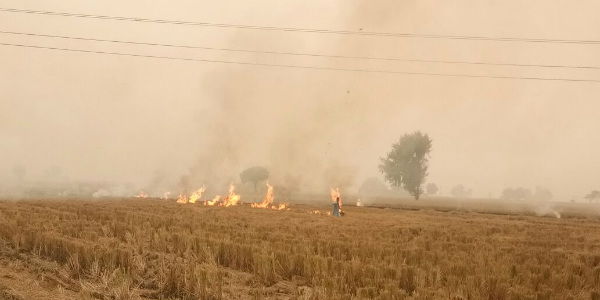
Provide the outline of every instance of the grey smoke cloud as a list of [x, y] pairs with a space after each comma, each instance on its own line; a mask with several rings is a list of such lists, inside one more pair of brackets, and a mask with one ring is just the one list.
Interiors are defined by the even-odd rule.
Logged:
[[[378, 176], [377, 161], [403, 133], [421, 130], [432, 136], [433, 144], [429, 182], [435, 182], [447, 193], [456, 183], [472, 187], [476, 196], [498, 195], [503, 188], [511, 186], [547, 186], [558, 200], [569, 200], [596, 188], [600, 167], [596, 149], [600, 146], [600, 136], [596, 134], [600, 104], [596, 99], [600, 86], [587, 83], [541, 82], [391, 75], [199, 64], [0, 47], [0, 134], [1, 180], [8, 184], [15, 180], [11, 170], [16, 164], [27, 167], [27, 180], [41, 179], [46, 169], [59, 165], [70, 180], [108, 181], [139, 188], [154, 188], [159, 196], [167, 190], [194, 189], [203, 185], [224, 186], [236, 178], [243, 168], [255, 165], [267, 166], [276, 182], [326, 194], [331, 184], [355, 190], [366, 177]], [[587, 0], [576, 7], [563, 3], [496, 1], [440, 3], [436, 1], [305, 1], [299, 4], [276, 1], [232, 1], [209, 2], [185, 1], [176, 6], [150, 1], [144, 7], [115, 1], [87, 4], [71, 1], [4, 1], [3, 6], [144, 17], [249, 24], [375, 31], [583, 39], [600, 39], [597, 2]], [[4, 14], [0, 18], [0, 26], [6, 30], [142, 41], [346, 55], [503, 62], [544, 63], [599, 66], [600, 60], [592, 46], [556, 45], [365, 37], [197, 28]], [[595, 71], [430, 64], [294, 57], [152, 48], [2, 36], [2, 41], [164, 55], [304, 65], [453, 73], [586, 78], [597, 76]], [[563, 23], [562, 14], [578, 15], [578, 19]]]

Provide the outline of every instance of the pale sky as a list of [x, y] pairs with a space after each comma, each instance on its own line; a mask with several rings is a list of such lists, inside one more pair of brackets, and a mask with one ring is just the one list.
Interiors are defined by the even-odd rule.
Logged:
[[[446, 194], [456, 183], [472, 188], [475, 196], [498, 195], [504, 187], [548, 187], [558, 200], [577, 199], [600, 186], [600, 132], [600, 83], [451, 77], [310, 70], [164, 60], [0, 46], [0, 180], [9, 181], [15, 164], [27, 167], [29, 178], [41, 177], [45, 169], [59, 165], [72, 180], [102, 180], [145, 185], [159, 176], [171, 184], [178, 184], [187, 174], [192, 185], [233, 180], [245, 166], [263, 165], [271, 169], [275, 182], [299, 182], [320, 192], [332, 184], [353, 184], [354, 189], [366, 178], [378, 175], [379, 159], [402, 134], [420, 130], [430, 135], [433, 141], [428, 182], [436, 182]], [[596, 1], [470, 1], [280, 1], [144, 1], [142, 5], [120, 1], [0, 1], [0, 7], [73, 13], [230, 24], [433, 35], [480, 36], [566, 40], [600, 40], [600, 2]], [[189, 26], [0, 12], [0, 31], [235, 49], [412, 59], [600, 67], [600, 44], [507, 42], [344, 35]], [[455, 74], [600, 80], [600, 70], [451, 64], [305, 57], [142, 46], [0, 34], [0, 43], [7, 43], [187, 58], [305, 66]]]

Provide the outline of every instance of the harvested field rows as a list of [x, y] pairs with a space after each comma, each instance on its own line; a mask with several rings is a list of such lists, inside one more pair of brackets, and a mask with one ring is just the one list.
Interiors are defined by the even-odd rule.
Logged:
[[[600, 221], [596, 218], [553, 218], [480, 214], [465, 212], [412, 211], [345, 206], [346, 217], [338, 218], [309, 212], [330, 207], [292, 205], [291, 210], [279, 211], [251, 208], [245, 205], [237, 207], [210, 207], [151, 199], [83, 200], [36, 200], [0, 202], [0, 265], [3, 271], [15, 273], [0, 279], [0, 291], [25, 299], [38, 299], [36, 295], [58, 295], [57, 299], [472, 299], [600, 299]], [[22, 291], [16, 283], [12, 286], [10, 279], [27, 277], [37, 284], [27, 286], [31, 291]]]

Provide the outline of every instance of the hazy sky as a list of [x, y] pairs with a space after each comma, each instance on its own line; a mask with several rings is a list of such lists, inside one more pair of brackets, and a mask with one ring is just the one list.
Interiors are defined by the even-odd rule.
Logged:
[[[270, 168], [275, 182], [296, 184], [322, 192], [330, 185], [357, 186], [366, 178], [378, 175], [378, 160], [402, 134], [422, 130], [433, 139], [429, 181], [439, 184], [446, 195], [456, 183], [472, 188], [475, 196], [498, 195], [503, 188], [514, 186], [547, 186], [560, 201], [580, 197], [593, 189], [600, 189], [600, 132], [600, 83], [445, 77], [293, 69], [163, 60], [0, 46], [0, 179], [10, 180], [14, 165], [26, 166], [29, 178], [41, 177], [47, 168], [59, 165], [72, 180], [100, 180], [134, 183], [141, 186], [157, 180], [169, 185], [199, 185], [232, 181], [244, 167], [261, 164]], [[600, 40], [600, 1], [484, 1], [310, 1], [144, 1], [144, 5], [115, 1], [60, 1], [0, 1], [0, 7], [129, 17], [268, 26], [443, 35], [582, 40]], [[574, 44], [480, 41], [324, 34], [156, 24], [0, 12], [0, 31], [7, 31], [143, 42], [255, 50], [416, 59], [600, 67], [600, 44]], [[128, 45], [0, 34], [0, 42], [43, 46], [202, 59], [323, 67], [438, 73], [528, 77], [600, 79], [600, 70], [428, 63], [306, 57]]]

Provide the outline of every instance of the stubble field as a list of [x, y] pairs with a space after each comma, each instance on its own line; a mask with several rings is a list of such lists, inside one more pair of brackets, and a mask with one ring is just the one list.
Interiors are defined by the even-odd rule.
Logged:
[[339, 218], [313, 212], [330, 210], [330, 206], [291, 205], [290, 210], [280, 211], [252, 208], [246, 205], [231, 207], [209, 207], [198, 204], [181, 204], [157, 199], [67, 200], [43, 200], [0, 201], [0, 299], [357, 299], [600, 299], [600, 220], [596, 217], [564, 217], [560, 219], [525, 215], [485, 214], [465, 211], [409, 210], [344, 206], [346, 216]]

